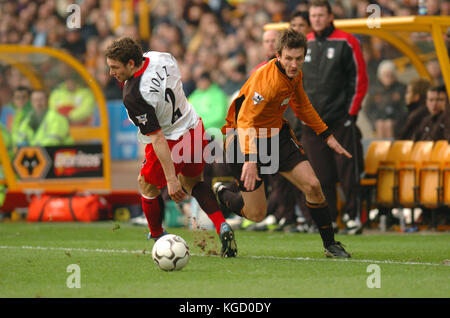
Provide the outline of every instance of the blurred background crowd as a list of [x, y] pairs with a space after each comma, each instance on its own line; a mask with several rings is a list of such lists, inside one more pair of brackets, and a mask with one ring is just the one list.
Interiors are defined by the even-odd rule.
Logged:
[[[150, 36], [148, 40], [141, 40], [144, 50], [166, 51], [175, 56], [181, 68], [186, 95], [190, 97], [199, 88], [203, 90], [212, 86], [221, 103], [228, 104], [233, 93], [240, 88], [254, 68], [267, 58], [262, 45], [263, 28], [265, 24], [273, 22], [289, 22], [292, 12], [308, 10], [308, 0], [176, 0], [170, 1], [152, 0], [148, 2], [150, 9]], [[81, 0], [77, 1], [63, 0], [0, 0], [0, 44], [20, 44], [38, 46], [48, 46], [65, 50], [85, 65], [88, 71], [96, 78], [108, 100], [121, 98], [120, 86], [109, 75], [104, 60], [103, 51], [116, 36], [129, 35], [139, 38], [138, 20], [139, 16], [139, 1], [133, 1], [135, 22], [128, 25], [114, 26], [113, 0]], [[379, 122], [387, 118], [400, 121], [406, 111], [404, 97], [407, 82], [396, 77], [396, 64], [386, 62], [402, 56], [398, 51], [385, 42], [376, 38], [360, 37], [369, 73], [370, 88], [364, 112], [368, 120], [368, 137], [393, 137], [394, 131], [385, 136], [386, 128]], [[331, 0], [335, 19], [368, 17], [367, 6], [374, 3], [380, 6], [382, 16], [405, 16], [418, 14], [418, 0], [382, 0], [378, 1], [358, 0]], [[13, 68], [1, 67], [0, 72], [0, 105], [4, 104], [11, 100], [14, 91], [17, 87], [27, 85], [26, 80]], [[450, 0], [427, 0], [427, 15], [450, 15]], [[72, 3], [78, 4], [81, 10], [81, 29], [66, 28], [67, 8]], [[437, 83], [443, 83], [438, 61], [431, 58], [426, 67]], [[381, 109], [376, 105], [390, 105]]]
[[[298, 31], [307, 33], [309, 1], [302, 0], [145, 0], [148, 12], [147, 37], [142, 32], [142, 0], [0, 0], [0, 45], [29, 45], [35, 47], [52, 47], [66, 52], [80, 62], [98, 83], [107, 101], [121, 101], [121, 86], [109, 73], [104, 56], [105, 50], [113, 40], [121, 36], [131, 36], [140, 41], [144, 50], [170, 52], [177, 60], [181, 71], [185, 94], [202, 118], [206, 128], [220, 128], [225, 122], [226, 113], [232, 99], [253, 71], [274, 55], [275, 32], [264, 32], [264, 26], [269, 23], [288, 22], [299, 27]], [[407, 41], [421, 52], [426, 61], [426, 67], [432, 82], [419, 79], [413, 67], [408, 67], [409, 60], [390, 44], [376, 37], [358, 35], [368, 72], [369, 88], [357, 123], [362, 132], [363, 141], [374, 138], [421, 139], [407, 130], [419, 127], [420, 121], [429, 113], [424, 105], [428, 87], [444, 84], [442, 75], [430, 34], [410, 33]], [[33, 64], [35, 73], [39, 73], [46, 95], [35, 96], [31, 93], [33, 85], [22, 71], [8, 63], [8, 56], [3, 54], [0, 63], [0, 127], [4, 135], [11, 134], [10, 146], [33, 145], [34, 140], [42, 145], [54, 145], [54, 140], [49, 139], [47, 144], [39, 134], [25, 140], [18, 137], [29, 134], [30, 128], [45, 120], [37, 115], [26, 121], [27, 115], [37, 102], [32, 100], [41, 97], [43, 114], [48, 107], [65, 116], [53, 114], [46, 119], [56, 130], [45, 134], [72, 143], [68, 130], [63, 134], [60, 127], [71, 125], [91, 125], [95, 123], [95, 99], [88, 86], [68, 65], [40, 56], [22, 56], [13, 52], [14, 59]], [[382, 17], [419, 15], [419, 0], [329, 0], [335, 19], [366, 18], [370, 16], [369, 4], [378, 5]], [[450, 16], [450, 0], [426, 0], [426, 16]], [[69, 9], [73, 3], [79, 10], [79, 27], [68, 27], [68, 17], [74, 12]], [[404, 125], [415, 104], [421, 104], [424, 111], [416, 116], [417, 121]], [[445, 43], [450, 52], [450, 28], [444, 36]], [[8, 110], [14, 115], [10, 121], [5, 120]], [[205, 171], [206, 175], [215, 176], [215, 171]]]

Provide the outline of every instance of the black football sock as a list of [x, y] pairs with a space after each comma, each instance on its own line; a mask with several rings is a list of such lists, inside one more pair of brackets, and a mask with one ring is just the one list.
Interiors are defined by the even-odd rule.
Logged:
[[219, 193], [220, 198], [225, 205], [234, 213], [242, 217], [243, 217], [241, 210], [242, 210], [244, 206], [244, 202], [242, 196], [239, 192], [234, 192], [226, 188]]
[[306, 202], [306, 204], [309, 208], [311, 217], [316, 224], [323, 242], [323, 246], [326, 248], [335, 243], [334, 236], [334, 231], [332, 225], [332, 221], [328, 207], [327, 200], [322, 203], [314, 203]]

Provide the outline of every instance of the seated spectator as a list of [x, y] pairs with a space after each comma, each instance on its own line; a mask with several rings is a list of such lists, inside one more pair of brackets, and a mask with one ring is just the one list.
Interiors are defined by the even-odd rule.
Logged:
[[96, 76], [97, 62], [100, 56], [99, 51], [99, 45], [98, 38], [94, 37], [91, 37], [87, 42], [86, 49], [85, 62], [84, 64], [89, 73], [93, 76]]
[[439, 61], [435, 59], [433, 59], [426, 63], [426, 68], [431, 77], [431, 84], [435, 86], [443, 85], [445, 83], [444, 82]]
[[49, 108], [47, 98], [47, 94], [42, 90], [34, 90], [31, 95], [31, 102], [32, 110], [30, 113], [19, 126], [12, 136], [13, 145], [18, 147], [25, 146], [53, 146], [70, 144], [74, 143], [69, 132], [69, 124], [67, 119], [54, 110]]
[[23, 86], [19, 86], [14, 90], [12, 99], [11, 103], [3, 108], [3, 112], [10, 115], [2, 121], [6, 124], [6, 128], [11, 132], [15, 131], [23, 120], [24, 120], [31, 110], [30, 99], [30, 91], [28, 87]]
[[216, 128], [218, 133], [212, 135], [216, 138], [222, 139], [222, 134], [219, 129], [224, 125], [228, 107], [228, 97], [218, 85], [212, 82], [209, 72], [203, 72], [196, 81], [196, 88], [193, 93], [189, 96], [188, 100], [192, 104], [196, 111], [202, 119], [205, 129]]
[[281, 22], [285, 20], [286, 10], [286, 5], [287, 7], [286, 1], [280, 0], [271, 0], [267, 1], [264, 1], [265, 9], [268, 14], [273, 22]]
[[188, 64], [184, 63], [179, 65], [181, 74], [181, 79], [183, 83], [183, 89], [186, 96], [187, 97], [189, 97], [193, 92], [196, 88], [195, 80], [193, 78], [192, 70], [190, 66]]
[[386, 60], [381, 62], [377, 71], [377, 81], [373, 86], [368, 95], [368, 99], [366, 109], [367, 116], [373, 126], [376, 137], [381, 138], [393, 138], [395, 133], [395, 128], [399, 126], [396, 124], [399, 120], [404, 118], [407, 112], [404, 102], [403, 96], [405, 95], [405, 87], [397, 80], [395, 64], [391, 60]]
[[413, 136], [414, 141], [425, 140], [430, 140], [434, 141], [446, 139], [450, 141], [449, 126], [449, 113], [448, 98], [445, 86], [435, 86], [428, 89], [427, 93], [426, 106], [430, 115], [424, 117]]
[[64, 40], [61, 45], [61, 48], [65, 50], [75, 57], [76, 58], [81, 61], [84, 61], [84, 56], [86, 52], [86, 44], [85, 40], [81, 37], [81, 33], [79, 29], [74, 28], [73, 30], [69, 28], [66, 33], [65, 39]]
[[[12, 158], [12, 145], [11, 138], [10, 134], [4, 125], [0, 123], [0, 128], [1, 134], [3, 141], [5, 147], [8, 152], [9, 157]], [[6, 196], [6, 186], [2, 184], [0, 184], [0, 207], [2, 206]], [[4, 173], [2, 168], [1, 159], [0, 161], [0, 181], [5, 179]]]
[[225, 81], [221, 86], [221, 87], [228, 96], [232, 95], [242, 87], [246, 80], [246, 68], [244, 64], [239, 64], [238, 60], [234, 57], [235, 58], [230, 58], [221, 62], [221, 69], [224, 75]]
[[[0, 129], [2, 136], [4, 145], [8, 153], [8, 155], [11, 159], [13, 155], [12, 148], [13, 150], [12, 145], [11, 135], [7, 128], [4, 125], [0, 123]], [[1, 161], [0, 164], [0, 181], [2, 176], [3, 176], [1, 170]]]
[[436, 16], [441, 14], [440, 9], [440, 3], [443, 1], [437, 0], [427, 0], [427, 15], [433, 16], [431, 15], [436, 15]]
[[49, 108], [55, 110], [61, 114], [67, 116], [68, 119], [71, 125], [89, 125], [92, 120], [95, 107], [95, 99], [89, 88], [81, 85], [73, 78], [69, 78], [52, 91], [49, 98]]
[[419, 78], [411, 81], [407, 86], [405, 97], [405, 101], [407, 105], [408, 111], [408, 115], [404, 124], [396, 135], [396, 139], [401, 140], [407, 140], [412, 139], [414, 132], [417, 128], [424, 117], [430, 114], [429, 113], [426, 104], [427, 91], [430, 86], [430, 81], [424, 78]]
[[122, 98], [122, 92], [120, 86], [120, 85], [114, 78], [109, 75], [109, 70], [105, 67], [98, 67], [96, 71], [96, 78], [102, 90], [104, 95], [107, 100], [121, 100]]

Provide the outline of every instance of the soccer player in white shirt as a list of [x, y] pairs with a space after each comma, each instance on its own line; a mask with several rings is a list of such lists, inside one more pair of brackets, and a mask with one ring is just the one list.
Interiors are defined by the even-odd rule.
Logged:
[[[236, 257], [237, 249], [233, 231], [224, 218], [211, 188], [202, 181], [202, 173], [205, 162], [203, 154], [208, 141], [204, 137], [205, 130], [201, 119], [187, 100], [182, 88], [181, 75], [175, 58], [168, 53], [154, 52], [143, 53], [139, 44], [130, 37], [124, 37], [113, 42], [105, 51], [106, 61], [110, 69], [110, 74], [123, 84], [123, 101], [130, 119], [138, 128], [138, 140], [146, 145], [144, 159], [138, 181], [139, 187], [142, 197], [142, 207], [149, 224], [151, 238], [156, 239], [167, 233], [162, 229], [162, 202], [160, 189], [167, 185], [169, 196], [176, 202], [182, 201], [187, 193], [193, 196], [214, 224], [222, 243], [222, 257]], [[175, 153], [171, 154], [173, 149], [182, 149], [182, 160], [173, 160]]]

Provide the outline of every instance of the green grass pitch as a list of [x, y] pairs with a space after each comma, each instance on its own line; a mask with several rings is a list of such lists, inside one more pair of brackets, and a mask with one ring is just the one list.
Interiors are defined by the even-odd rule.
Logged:
[[[354, 256], [349, 260], [335, 260], [325, 258], [319, 234], [236, 231], [238, 257], [234, 259], [224, 259], [210, 252], [219, 250], [219, 240], [214, 232], [195, 231], [177, 228], [167, 230], [183, 237], [190, 246], [191, 256], [188, 264], [183, 270], [176, 272], [163, 272], [152, 262], [151, 251], [154, 242], [145, 240], [147, 228], [109, 221], [88, 224], [76, 223], [0, 223], [0, 297], [5, 298], [17, 297], [22, 298], [46, 297], [53, 298], [83, 298], [88, 297], [111, 298], [280, 298], [332, 298], [336, 297], [389, 298], [405, 297], [450, 298], [450, 237], [449, 233], [377, 234], [354, 236], [336, 236]], [[72, 272], [67, 267], [72, 264], [79, 266], [80, 288], [68, 288], [67, 281]], [[202, 237], [208, 246], [200, 248]]]

